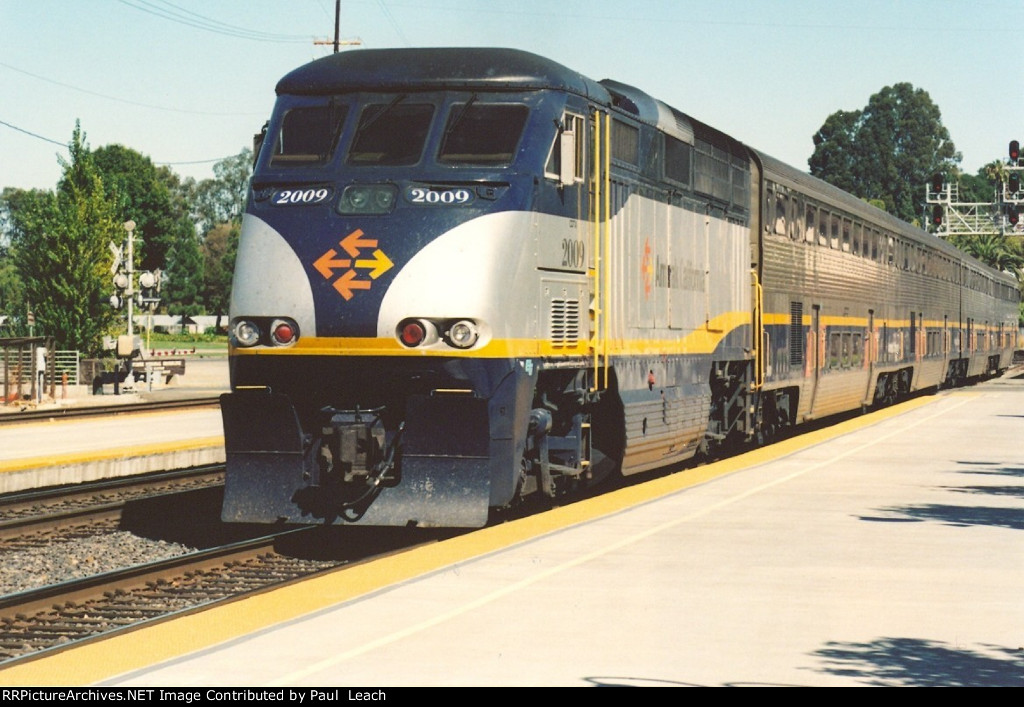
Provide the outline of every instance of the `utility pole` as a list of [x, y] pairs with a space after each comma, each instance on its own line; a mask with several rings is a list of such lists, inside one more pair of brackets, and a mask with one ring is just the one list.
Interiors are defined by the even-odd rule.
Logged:
[[341, 45], [356, 46], [363, 44], [361, 39], [340, 40], [340, 6], [341, 0], [335, 0], [335, 12], [334, 35], [333, 41], [329, 40], [325, 40], [315, 39], [313, 43], [316, 47], [329, 44], [333, 44], [333, 53], [338, 53]]
[[339, 51], [340, 14], [340, 0], [336, 0], [335, 5], [335, 17], [334, 36], [333, 53], [338, 53]]

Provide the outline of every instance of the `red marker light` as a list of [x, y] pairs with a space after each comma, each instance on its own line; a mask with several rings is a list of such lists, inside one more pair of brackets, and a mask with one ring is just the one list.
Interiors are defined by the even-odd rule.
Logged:
[[275, 321], [272, 328], [272, 337], [275, 343], [279, 345], [287, 345], [293, 343], [297, 338], [297, 329], [290, 321]]
[[420, 322], [413, 320], [404, 323], [401, 327], [399, 336], [400, 340], [405, 346], [414, 347], [422, 343], [426, 337], [426, 329]]

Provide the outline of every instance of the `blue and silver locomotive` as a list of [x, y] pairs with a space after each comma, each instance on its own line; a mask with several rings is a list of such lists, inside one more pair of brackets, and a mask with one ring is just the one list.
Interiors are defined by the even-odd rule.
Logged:
[[1005, 369], [1016, 342], [1017, 292], [1013, 278], [990, 271], [939, 240], [762, 154], [625, 84], [592, 80], [535, 54], [505, 49], [354, 50], [315, 61], [285, 76], [277, 86], [278, 100], [259, 147], [239, 248], [231, 304], [231, 392], [222, 398], [228, 468], [222, 518], [228, 521], [472, 527], [485, 524], [490, 511], [535, 492], [552, 496], [616, 473], [629, 474], [658, 468], [735, 441], [763, 441], [787, 426], [828, 413], [891, 401], [910, 392]]

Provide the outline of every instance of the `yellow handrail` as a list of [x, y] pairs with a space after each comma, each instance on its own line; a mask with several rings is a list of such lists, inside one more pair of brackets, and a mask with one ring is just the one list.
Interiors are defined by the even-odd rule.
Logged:
[[764, 349], [764, 337], [765, 333], [763, 319], [763, 288], [759, 280], [756, 268], [751, 271], [754, 298], [752, 320], [752, 343], [754, 358], [754, 390], [759, 390], [763, 387], [765, 370]]
[[602, 308], [604, 315], [603, 319], [604, 331], [602, 339], [602, 355], [604, 366], [601, 388], [606, 388], [608, 384], [609, 359], [608, 354], [608, 343], [611, 331], [611, 296], [610, 285], [612, 281], [611, 240], [611, 167], [610, 163], [611, 145], [611, 119], [610, 114], [604, 112], [605, 127], [603, 135], [604, 139], [603, 165], [604, 197], [603, 232], [604, 248], [605, 254], [603, 260], [605, 272], [605, 283], [602, 289], [604, 300]]
[[594, 373], [591, 388], [592, 392], [597, 390], [598, 383], [599, 355], [599, 345], [602, 320], [601, 288], [602, 254], [600, 243], [599, 202], [600, 191], [599, 166], [598, 160], [600, 153], [600, 121], [599, 114], [595, 109], [594, 114], [593, 143], [592, 150], [593, 155], [590, 214], [592, 225], [592, 244], [593, 268], [591, 272], [593, 280], [593, 329], [591, 333], [591, 345], [593, 356]]
[[591, 344], [593, 352], [593, 378], [591, 392], [607, 387], [609, 362], [608, 357], [608, 340], [610, 333], [610, 243], [611, 239], [610, 218], [611, 207], [610, 166], [610, 115], [594, 109], [593, 150], [593, 174], [591, 211], [592, 225], [592, 245], [594, 257], [593, 285], [594, 326]]

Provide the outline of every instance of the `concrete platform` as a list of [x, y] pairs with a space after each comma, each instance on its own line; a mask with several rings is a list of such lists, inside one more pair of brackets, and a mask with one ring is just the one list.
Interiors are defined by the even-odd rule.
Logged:
[[220, 413], [216, 408], [162, 413], [143, 413], [131, 416], [114, 416], [73, 421], [59, 420], [0, 428], [0, 493], [4, 493], [118, 477], [170, 469], [178, 469], [223, 462], [225, 458]]
[[920, 399], [750, 453], [522, 520], [345, 569], [286, 588], [0, 672], [4, 685], [233, 686], [289, 687], [330, 686], [674, 686], [809, 685], [819, 686], [1024, 685], [1024, 385], [1009, 379]]
[[[71, 420], [57, 417], [50, 421], [0, 427], [0, 494], [10, 492], [224, 462], [225, 458], [220, 410], [210, 409]], [[229, 388], [226, 358], [194, 361], [185, 376], [174, 384], [132, 394], [92, 396], [85, 391], [75, 391], [79, 395], [41, 405], [36, 409], [77, 407], [118, 404], [128, 407], [137, 402], [215, 396]], [[17, 415], [8, 405], [6, 414]]]

